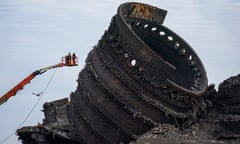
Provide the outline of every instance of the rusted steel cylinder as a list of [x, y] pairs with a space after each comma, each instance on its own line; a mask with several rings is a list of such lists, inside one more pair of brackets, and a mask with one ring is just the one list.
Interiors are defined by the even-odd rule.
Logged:
[[44, 111], [46, 118], [42, 125], [33, 127], [25, 127], [18, 130], [17, 132], [20, 138], [25, 143], [33, 142], [38, 143], [77, 143], [100, 144], [117, 144], [128, 143], [159, 124], [166, 123], [174, 125], [181, 128], [195, 121], [198, 117], [198, 115], [204, 107], [204, 102], [201, 96], [205, 91], [207, 87], [207, 77], [203, 66], [199, 58], [192, 48], [179, 36], [167, 27], [162, 25], [167, 12], [164, 10], [148, 5], [139, 3], [124, 3], [118, 8], [118, 12], [112, 19], [109, 27], [105, 32], [97, 44], [88, 55], [84, 69], [79, 73], [78, 82], [78, 86], [75, 92], [70, 94], [70, 103], [65, 99], [45, 104]]
[[125, 3], [120, 6], [117, 13], [112, 19], [109, 27], [97, 44], [89, 54], [86, 61], [86, 66], [79, 74], [77, 90], [71, 94], [70, 111], [70, 116], [73, 126], [73, 134], [76, 140], [88, 143], [127, 143], [149, 130], [160, 123], [168, 123], [175, 124], [180, 127], [187, 121], [196, 119], [202, 103], [201, 96], [206, 89], [207, 85], [207, 77], [203, 66], [199, 58], [192, 48], [180, 37], [162, 24], [166, 14], [166, 11], [145, 4], [135, 3]]

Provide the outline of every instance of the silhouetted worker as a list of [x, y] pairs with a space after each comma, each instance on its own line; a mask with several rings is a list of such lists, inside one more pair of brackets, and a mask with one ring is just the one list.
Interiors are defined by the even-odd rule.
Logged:
[[71, 53], [69, 52], [67, 56], [65, 58], [66, 64], [69, 65], [71, 64]]
[[73, 53], [72, 58], [73, 65], [77, 64], [76, 63], [76, 57], [75, 53]]

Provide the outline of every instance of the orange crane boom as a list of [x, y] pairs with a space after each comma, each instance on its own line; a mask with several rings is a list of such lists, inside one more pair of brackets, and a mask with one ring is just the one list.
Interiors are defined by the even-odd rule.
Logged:
[[75, 59], [77, 58], [75, 57], [73, 61], [69, 62], [64, 59], [68, 56], [66, 56], [62, 61], [62, 62], [55, 65], [50, 66], [46, 67], [40, 69], [35, 71], [28, 76], [20, 82], [6, 93], [2, 96], [0, 98], [0, 105], [6, 102], [10, 97], [15, 96], [18, 91], [23, 89], [26, 84], [30, 83], [32, 79], [36, 77], [36, 76], [41, 74], [51, 69], [57, 68], [65, 66], [77, 66], [77, 61]]

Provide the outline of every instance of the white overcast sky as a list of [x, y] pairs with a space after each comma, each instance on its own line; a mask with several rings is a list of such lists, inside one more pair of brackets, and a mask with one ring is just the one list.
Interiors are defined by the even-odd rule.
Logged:
[[[40, 102], [26, 122], [22, 126], [36, 125], [38, 122], [42, 122], [43, 115], [41, 111], [42, 105], [46, 102], [70, 96], [70, 92], [75, 91], [77, 85], [76, 81], [80, 70], [84, 67], [85, 59], [88, 53], [97, 42], [108, 26], [113, 15], [117, 12], [117, 7], [126, 0], [0, 0], [0, 48], [1, 52], [0, 59], [0, 67], [1, 71], [0, 78], [0, 95], [2, 95], [25, 77], [35, 70], [47, 66], [58, 63], [61, 57], [69, 52], [75, 52], [78, 56], [79, 66], [74, 68], [62, 68], [57, 70], [51, 83]], [[223, 0], [219, 1], [201, 0], [186, 0], [182, 1], [178, 0], [143, 0], [139, 2], [147, 3], [169, 11], [164, 24], [177, 33], [189, 43], [197, 53], [201, 59], [206, 69], [208, 75], [209, 83], [219, 83], [230, 76], [240, 73], [239, 50], [240, 20], [239, 16], [240, 10], [240, 0]], [[32, 92], [38, 93], [44, 89], [54, 70], [52, 70], [36, 78], [14, 97], [4, 104], [0, 106], [0, 143], [6, 137], [17, 129], [38, 99]], [[19, 143], [16, 136], [12, 135], [4, 144], [10, 144]]]

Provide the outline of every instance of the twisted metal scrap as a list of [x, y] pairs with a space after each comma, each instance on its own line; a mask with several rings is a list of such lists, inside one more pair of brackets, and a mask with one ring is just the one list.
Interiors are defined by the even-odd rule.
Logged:
[[[55, 114], [49, 113], [50, 109], [45, 111], [46, 119], [43, 124], [37, 128], [47, 132], [43, 132], [33, 131], [39, 136], [30, 139], [37, 141], [53, 141], [53, 137], [49, 136], [53, 134], [65, 140], [77, 143], [103, 144], [108, 143], [127, 143], [161, 123], [167, 123], [182, 127], [186, 124], [196, 120], [201, 109], [203, 102], [201, 96], [207, 87], [207, 77], [203, 66], [199, 58], [190, 46], [174, 32], [162, 25], [164, 19], [166, 15], [166, 11], [145, 4], [135, 3], [127, 3], [120, 5], [118, 12], [112, 19], [110, 26], [96, 46], [92, 49], [87, 58], [85, 67], [79, 74], [77, 90], [70, 95], [71, 103], [59, 104], [52, 105]], [[21, 129], [17, 131], [21, 139], [27, 139], [28, 134], [32, 133]], [[64, 127], [60, 119], [68, 114], [67, 124]]]
[[194, 144], [198, 143], [217, 144], [223, 143], [230, 144], [240, 144], [240, 110], [239, 112], [240, 106], [240, 74], [229, 78], [221, 83], [218, 88], [218, 91], [215, 90], [213, 86], [209, 86], [208, 90], [203, 96], [212, 102], [212, 107], [201, 119], [198, 123], [192, 126], [192, 128], [187, 131], [183, 132], [171, 125], [165, 124], [161, 124], [149, 131], [143, 135], [137, 138], [138, 139], [130, 144], [144, 144], [146, 143], [157, 144], [161, 141], [161, 144], [177, 143], [176, 144], [181, 143]]

